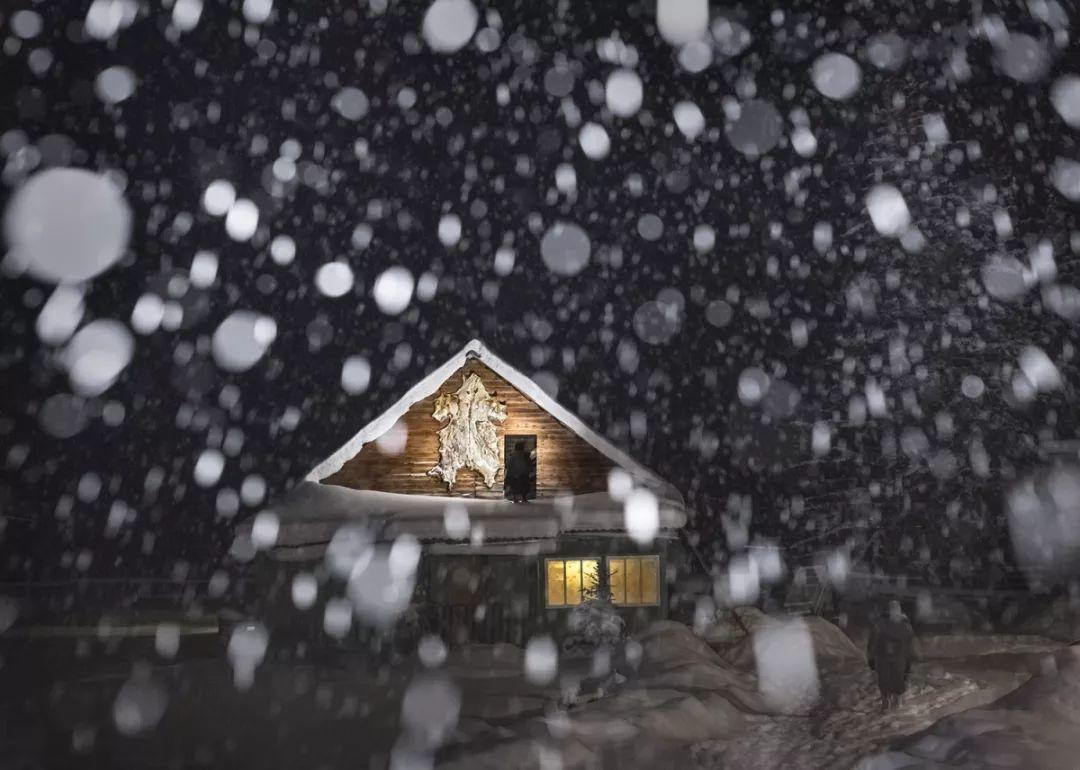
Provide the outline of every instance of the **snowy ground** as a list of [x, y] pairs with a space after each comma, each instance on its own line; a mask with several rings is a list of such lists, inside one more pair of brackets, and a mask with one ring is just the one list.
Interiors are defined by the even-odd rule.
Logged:
[[[992, 757], [996, 763], [1024, 756], [1023, 742], [1080, 753], [1080, 675], [1066, 657], [1050, 666], [1054, 644], [1032, 638], [978, 637], [923, 640], [929, 653], [944, 655], [915, 665], [907, 703], [897, 712], [881, 715], [873, 681], [858, 650], [839, 630], [823, 622], [811, 626], [820, 671], [821, 701], [809, 714], [781, 716], [759, 692], [748, 640], [716, 650], [675, 623], [641, 637], [644, 654], [638, 673], [614, 693], [567, 708], [559, 706], [566, 684], [584, 673], [580, 665], [564, 664], [551, 685], [530, 685], [522, 679], [522, 650], [507, 646], [452, 652], [437, 674], [461, 695], [460, 708], [432, 759], [442, 768], [533, 768], [670, 767], [782, 769], [927, 767], [925, 756], [951, 761], [938, 767], [986, 766], [951, 764], [952, 755]], [[69, 646], [54, 648], [6, 646], [0, 674], [0, 735], [6, 754], [27, 766], [187, 767], [192, 766], [327, 767], [385, 766], [395, 742], [403, 732], [402, 696], [421, 669], [414, 660], [382, 674], [350, 657], [306, 663], [269, 659], [259, 668], [252, 691], [238, 692], [220, 649], [187, 650], [174, 662], [148, 665], [169, 696], [158, 726], [132, 738], [120, 735], [113, 722], [116, 696], [142, 653], [75, 660]], [[429, 719], [438, 720], [447, 710], [435, 703]], [[1013, 705], [993, 704], [1009, 692]], [[1043, 762], [1016, 766], [1055, 768]]]
[[826, 702], [808, 717], [748, 716], [745, 734], [737, 741], [711, 741], [696, 745], [693, 750], [696, 766], [703, 768], [755, 768], [759, 770], [789, 770], [849, 767], [862, 757], [886, 746], [897, 737], [915, 733], [947, 715], [987, 703], [1014, 689], [1029, 677], [1027, 673], [995, 669], [973, 671], [965, 667], [962, 673], [947, 663], [934, 662], [914, 666], [906, 701], [900, 709], [886, 714], [881, 713], [877, 690], [869, 671], [852, 674], [841, 674], [824, 681], [823, 697]]

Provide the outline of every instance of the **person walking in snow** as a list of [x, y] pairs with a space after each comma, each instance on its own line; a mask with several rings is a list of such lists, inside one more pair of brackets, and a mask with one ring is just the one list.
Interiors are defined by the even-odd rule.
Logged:
[[875, 671], [882, 701], [883, 712], [899, 706], [906, 687], [906, 679], [913, 659], [916, 655], [915, 636], [910, 622], [904, 614], [898, 601], [892, 599], [885, 614], [872, 629], [868, 643], [868, 658], [871, 669]]

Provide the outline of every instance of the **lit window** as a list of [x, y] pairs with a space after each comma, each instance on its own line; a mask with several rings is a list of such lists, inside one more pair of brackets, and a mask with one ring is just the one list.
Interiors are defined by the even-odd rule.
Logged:
[[617, 556], [608, 558], [608, 568], [609, 584], [614, 604], [628, 606], [651, 606], [659, 604], [659, 556]]
[[596, 590], [599, 584], [600, 562], [598, 558], [585, 558], [581, 559], [546, 559], [546, 603], [548, 607], [565, 607], [576, 606], [582, 602], [583, 597]]

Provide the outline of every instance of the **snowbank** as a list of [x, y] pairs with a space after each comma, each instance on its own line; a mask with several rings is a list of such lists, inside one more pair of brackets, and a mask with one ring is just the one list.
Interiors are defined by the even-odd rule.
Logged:
[[[830, 670], [866, 667], [865, 653], [838, 627], [822, 618], [814, 616], [803, 616], [799, 619], [804, 623], [813, 645], [816, 663], [820, 670]], [[768, 619], [764, 615], [760, 617], [753, 617], [750, 624], [751, 636], [746, 637], [725, 654], [724, 658], [728, 663], [741, 669], [752, 669], [755, 665], [755, 659], [753, 634], [763, 628]]]
[[1012, 625], [1012, 630], [1021, 634], [1037, 635], [1064, 642], [1071, 643], [1080, 640], [1080, 612], [1068, 596], [1059, 596], [1054, 598], [1033, 599], [1016, 608], [1017, 619]]
[[638, 684], [643, 687], [689, 690], [705, 690], [719, 693], [744, 711], [756, 713], [774, 713], [761, 696], [754, 677], [746, 671], [739, 671], [726, 661], [688, 627], [673, 621], [656, 621], [636, 638], [643, 648]]
[[896, 770], [900, 768], [926, 767], [930, 761], [937, 767], [1073, 768], [1077, 766], [1077, 757], [1080, 753], [1080, 648], [1070, 647], [1045, 658], [1044, 670], [1013, 692], [986, 706], [959, 713], [941, 720], [925, 731], [902, 740], [889, 751], [866, 758], [857, 766], [857, 770]]

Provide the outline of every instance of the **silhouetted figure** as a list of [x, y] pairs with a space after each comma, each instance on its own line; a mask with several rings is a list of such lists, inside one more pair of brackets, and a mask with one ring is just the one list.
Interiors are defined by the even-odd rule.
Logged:
[[908, 619], [903, 613], [899, 601], [892, 600], [884, 615], [872, 629], [868, 643], [868, 658], [871, 669], [875, 671], [882, 700], [883, 711], [900, 705], [906, 686], [906, 680], [913, 659], [916, 655], [916, 645], [914, 631]]
[[531, 460], [528, 452], [526, 452], [524, 443], [519, 441], [515, 443], [513, 450], [506, 460], [506, 467], [505, 484], [513, 502], [525, 502], [529, 493], [531, 485]]

